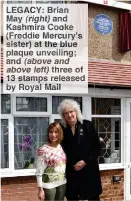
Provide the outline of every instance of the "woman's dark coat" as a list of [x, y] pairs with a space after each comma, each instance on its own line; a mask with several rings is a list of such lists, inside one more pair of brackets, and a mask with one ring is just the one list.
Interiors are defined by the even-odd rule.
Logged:
[[[64, 138], [62, 142], [62, 145], [65, 152], [67, 156], [67, 166], [66, 171], [67, 183], [71, 181], [73, 185], [77, 185], [78, 191], [83, 194], [85, 198], [89, 196], [98, 195], [100, 195], [102, 192], [101, 182], [99, 168], [98, 162], [98, 158], [100, 151], [100, 144], [98, 135], [94, 128], [94, 127], [91, 121], [85, 120], [84, 120], [82, 125], [79, 121], [76, 126], [76, 131], [74, 135], [73, 137], [73, 135], [70, 126], [64, 127], [66, 128], [63, 127]], [[84, 160], [87, 164], [83, 169], [79, 171], [75, 171], [74, 169], [74, 165], [81, 160]]]

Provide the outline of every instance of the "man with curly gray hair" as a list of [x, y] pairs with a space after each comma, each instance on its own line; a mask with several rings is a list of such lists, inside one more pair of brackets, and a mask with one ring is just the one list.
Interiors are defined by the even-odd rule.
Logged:
[[84, 119], [82, 114], [80, 108], [79, 104], [75, 101], [71, 99], [66, 99], [61, 102], [59, 106], [58, 111], [61, 117], [61, 124], [63, 129], [64, 137], [63, 142], [62, 140], [62, 145], [67, 157], [66, 175], [67, 179], [66, 196], [67, 200], [78, 200], [99, 201], [100, 199], [99, 197], [102, 192], [102, 188], [99, 168], [98, 159], [100, 151], [100, 143], [98, 135], [94, 128], [92, 122]]

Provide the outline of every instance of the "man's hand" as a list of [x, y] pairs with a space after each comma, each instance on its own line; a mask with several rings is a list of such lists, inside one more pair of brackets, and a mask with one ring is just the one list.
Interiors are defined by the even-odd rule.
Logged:
[[38, 197], [40, 201], [44, 201], [45, 197], [45, 194], [43, 189], [42, 188], [38, 190]]
[[82, 160], [78, 162], [77, 162], [75, 166], [74, 164], [74, 169], [77, 171], [81, 170], [82, 168], [86, 166], [86, 163]]

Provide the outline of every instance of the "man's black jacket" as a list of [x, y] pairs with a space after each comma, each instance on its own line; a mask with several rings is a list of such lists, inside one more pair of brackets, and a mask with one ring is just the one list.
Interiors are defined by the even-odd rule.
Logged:
[[[100, 174], [98, 162], [98, 158], [100, 153], [100, 143], [98, 135], [91, 121], [85, 120], [83, 120], [83, 123], [77, 122], [76, 127], [76, 131], [74, 135], [73, 137], [73, 135], [70, 126], [64, 127], [62, 127], [63, 129], [64, 138], [62, 142], [62, 146], [66, 154], [67, 158], [67, 165], [66, 172], [67, 182], [71, 181], [69, 180], [74, 180], [75, 184], [77, 183], [80, 189], [81, 190], [82, 190], [85, 195], [100, 195], [102, 192]], [[81, 160], [85, 160], [86, 165], [83, 169], [79, 171], [75, 171], [74, 169], [74, 165], [78, 162]]]

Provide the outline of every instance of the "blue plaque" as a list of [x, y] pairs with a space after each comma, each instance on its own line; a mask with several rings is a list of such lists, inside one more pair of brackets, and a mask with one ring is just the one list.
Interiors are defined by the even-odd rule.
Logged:
[[110, 17], [104, 14], [100, 14], [96, 16], [94, 20], [94, 26], [95, 30], [101, 34], [105, 35], [111, 33], [113, 28], [113, 23]]

